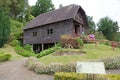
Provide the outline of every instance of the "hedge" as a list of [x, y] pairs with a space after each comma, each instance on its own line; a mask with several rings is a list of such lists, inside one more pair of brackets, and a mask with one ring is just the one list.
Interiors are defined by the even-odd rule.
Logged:
[[59, 49], [61, 48], [56, 46], [51, 48], [50, 48], [40, 52], [37, 56], [37, 58], [39, 58], [50, 54], [54, 52]]
[[37, 61], [37, 58], [33, 57], [30, 57], [26, 62], [26, 67], [31, 70], [35, 71], [36, 73], [43, 74], [48, 74], [52, 75], [56, 72], [75, 72], [76, 70], [76, 63], [70, 63], [66, 64], [54, 63], [47, 64], [47, 65], [43, 63]]
[[24, 48], [20, 46], [16, 46], [15, 49], [16, 53], [25, 57], [35, 56], [35, 55], [34, 51], [30, 50], [27, 50], [26, 47]]
[[68, 73], [62, 72], [58, 72], [54, 74], [54, 80], [85, 80], [86, 76], [87, 75], [83, 74], [80, 75], [76, 73]]
[[[54, 80], [86, 80], [87, 78], [87, 74], [71, 73], [62, 72], [58, 72], [54, 74]], [[120, 74], [112, 74], [100, 75], [101, 74], [95, 76], [95, 80], [120, 80]], [[92, 75], [89, 75], [88, 80], [91, 80], [92, 79]]]
[[0, 57], [0, 62], [3, 62], [9, 60], [11, 58], [11, 54], [1, 54]]

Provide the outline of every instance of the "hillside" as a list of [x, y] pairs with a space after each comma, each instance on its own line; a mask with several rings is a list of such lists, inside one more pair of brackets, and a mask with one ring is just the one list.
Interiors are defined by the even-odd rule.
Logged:
[[[45, 56], [41, 58], [39, 58], [39, 61], [45, 63], [50, 63], [54, 62], [65, 63], [71, 62], [82, 61], [91, 61], [102, 60], [100, 59], [110, 57], [119, 56], [120, 54], [120, 49], [118, 48], [117, 48], [113, 51], [112, 47], [101, 44], [100, 43], [96, 49], [94, 44], [85, 44], [84, 47], [83, 51], [87, 52], [79, 55], [74, 55], [70, 56], [72, 55], [66, 56], [68, 55], [60, 56], [55, 56], [53, 55], [54, 53], [47, 56]], [[68, 51], [70, 51], [69, 49]], [[74, 51], [76, 51], [75, 49]]]

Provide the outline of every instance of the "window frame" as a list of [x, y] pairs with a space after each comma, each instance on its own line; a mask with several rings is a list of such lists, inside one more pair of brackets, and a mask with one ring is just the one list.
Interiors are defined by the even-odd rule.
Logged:
[[53, 29], [47, 29], [47, 33], [48, 35], [52, 35], [53, 33]]
[[37, 36], [37, 32], [35, 30], [32, 34], [33, 37], [36, 37]]

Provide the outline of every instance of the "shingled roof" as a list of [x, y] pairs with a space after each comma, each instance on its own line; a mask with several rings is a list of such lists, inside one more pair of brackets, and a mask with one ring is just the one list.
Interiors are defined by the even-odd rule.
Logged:
[[80, 8], [81, 8], [81, 9], [84, 13], [83, 9], [78, 5], [73, 4], [59, 9], [56, 9], [56, 10], [45, 13], [42, 14], [38, 16], [34, 19], [32, 20], [23, 28], [24, 30], [36, 27], [48, 24], [57, 22], [69, 19], [73, 18], [74, 20], [75, 15]]

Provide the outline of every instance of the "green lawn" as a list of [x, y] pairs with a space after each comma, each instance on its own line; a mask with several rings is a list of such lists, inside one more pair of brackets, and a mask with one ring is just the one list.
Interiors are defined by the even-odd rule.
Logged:
[[2, 48], [0, 48], [0, 52], [1, 51], [7, 54], [11, 54], [13, 56], [9, 59], [13, 61], [15, 60], [19, 60], [25, 58], [20, 55], [16, 54], [16, 52], [15, 52], [13, 47], [9, 45], [4, 45], [4, 47]]
[[95, 48], [95, 44], [85, 44], [84, 49], [84, 50], [86, 53], [87, 54], [80, 55], [66, 56], [53, 56], [51, 53], [50, 55], [39, 58], [39, 61], [47, 64], [50, 63], [54, 62], [65, 63], [71, 62], [84, 61], [93, 61], [108, 57], [112, 57], [120, 55], [120, 49], [116, 48], [113, 52], [112, 47], [100, 44], [99, 44], [97, 48]]

